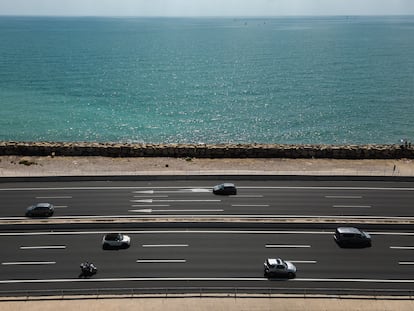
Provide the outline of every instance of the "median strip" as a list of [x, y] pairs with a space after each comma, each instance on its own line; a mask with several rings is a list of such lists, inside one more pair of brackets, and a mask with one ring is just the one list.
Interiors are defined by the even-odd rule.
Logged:
[[[96, 216], [66, 216], [46, 218], [8, 217], [0, 217], [0, 225], [33, 225], [74, 224], [86, 224], [91, 223], [98, 224], [104, 224], [109, 223], [113, 224], [150, 222], [155, 223], [175, 222], [178, 223], [250, 223], [266, 223], [325, 224], [339, 224], [348, 223], [394, 225], [414, 225], [414, 217], [394, 216], [387, 217], [377, 216], [352, 216], [332, 215], [328, 216], [322, 215], [244, 215], [190, 214], [167, 214], [154, 216], [146, 214], [152, 213], [153, 209], [142, 209], [132, 210], [131, 208], [130, 212], [139, 212], [139, 215], [118, 215]], [[166, 212], [172, 212], [172, 210], [162, 210]], [[191, 210], [182, 210], [182, 212], [188, 212]], [[214, 210], [204, 210], [210, 212]]]

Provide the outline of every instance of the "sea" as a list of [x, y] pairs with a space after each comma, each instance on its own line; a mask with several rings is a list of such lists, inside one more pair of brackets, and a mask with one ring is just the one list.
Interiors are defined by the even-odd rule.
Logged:
[[23, 141], [222, 144], [231, 143], [321, 144], [392, 144], [414, 139], [414, 16], [343, 16], [243, 18], [162, 18], [40, 17], [0, 16], [0, 141]]

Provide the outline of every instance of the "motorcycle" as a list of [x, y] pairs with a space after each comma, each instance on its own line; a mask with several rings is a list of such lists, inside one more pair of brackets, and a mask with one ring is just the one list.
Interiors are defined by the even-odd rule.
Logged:
[[81, 274], [80, 273], [79, 277], [88, 277], [92, 276], [97, 273], [97, 268], [93, 263], [85, 262], [80, 264]]

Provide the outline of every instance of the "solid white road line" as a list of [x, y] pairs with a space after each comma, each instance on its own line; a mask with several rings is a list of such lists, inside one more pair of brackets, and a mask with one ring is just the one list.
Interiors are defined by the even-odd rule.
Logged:
[[59, 205], [54, 205], [54, 208], [66, 208], [69, 206]]
[[315, 264], [318, 262], [314, 260], [287, 260], [293, 263], [300, 264]]
[[[406, 187], [342, 187], [318, 187], [312, 186], [308, 187], [304, 186], [300, 187], [290, 186], [261, 186], [252, 186], [240, 187], [239, 185], [238, 189], [278, 189], [283, 190], [287, 189], [312, 190], [370, 190], [393, 191], [414, 191], [414, 188]], [[130, 187], [125, 187], [56, 187], [20, 188], [0, 188], [0, 191], [28, 191], [51, 190], [115, 190], [127, 190], [155, 188], [153, 187]], [[182, 189], [182, 187], [169, 186], [163, 187], [160, 186], [156, 189]], [[212, 188], [208, 186], [199, 188], [202, 190], [210, 188]]]
[[406, 261], [407, 262], [402, 261], [398, 263], [400, 264], [398, 265], [414, 265], [414, 262], [410, 262]]
[[414, 191], [414, 188], [405, 187], [407, 188], [399, 187], [345, 187], [334, 187], [326, 186], [328, 187], [320, 186], [312, 186], [308, 187], [304, 186], [280, 186], [258, 187], [252, 186], [250, 187], [238, 187], [236, 188], [243, 189], [278, 189], [283, 190], [287, 189], [300, 190], [351, 190], [381, 190], [388, 191], [386, 190], [393, 191]]
[[130, 212], [146, 213], [161, 212], [222, 212], [225, 210], [221, 209], [172, 209], [164, 210], [146, 209], [136, 209], [134, 210], [127, 210]]
[[[260, 230], [256, 231], [244, 230], [246, 231], [238, 230], [147, 230], [124, 230], [123, 233], [128, 234], [305, 234], [307, 235], [312, 234], [331, 235], [335, 232], [321, 231], [284, 231], [280, 230], [268, 231], [262, 231]], [[85, 235], [104, 234], [113, 232], [114, 231], [102, 230], [97, 231], [64, 231], [32, 232], [0, 232], [0, 236], [32, 236], [55, 235]], [[414, 235], [414, 233], [403, 233], [402, 235]]]
[[[337, 219], [347, 219], [382, 220], [397, 220], [410, 221], [414, 220], [414, 217], [410, 216], [375, 216], [353, 215], [346, 215], [348, 216], [340, 215], [294, 215], [280, 214], [276, 215], [260, 214], [253, 215], [239, 214], [227, 214], [219, 216], [222, 218], [258, 218], [262, 219], [277, 218], [296, 218], [300, 219], [309, 218], [328, 219], [332, 218]], [[100, 215], [78, 216], [66, 216], [54, 217], [51, 219], [92, 219], [115, 218], [128, 218], [135, 217], [139, 218], [152, 217], [143, 215], [137, 216], [133, 216], [126, 214], [121, 215]], [[183, 215], [167, 214], [165, 215], [159, 215], [160, 218], [188, 217], [192, 217], [195, 215]], [[27, 220], [27, 217], [0, 217], [0, 220]], [[197, 215], [197, 217], [206, 218], [217, 217], [217, 215], [207, 215]]]
[[186, 244], [145, 244], [141, 246], [144, 247], [149, 248], [156, 247], [187, 247], [190, 245]]
[[394, 249], [407, 250], [414, 250], [414, 246], [390, 246], [390, 249]]
[[54, 246], [21, 246], [20, 249], [24, 250], [41, 249], [66, 249], [66, 246], [62, 245], [58, 245]]
[[334, 199], [360, 199], [363, 197], [361, 196], [348, 196], [342, 195], [343, 196], [336, 195], [338, 196], [333, 195], [329, 196], [328, 194], [326, 197], [325, 195], [325, 198]]
[[38, 196], [40, 197], [36, 197], [36, 199], [72, 199], [72, 196]]
[[211, 192], [211, 190], [210, 189], [196, 188], [191, 188], [189, 189], [179, 189], [171, 191], [155, 190], [149, 190], [137, 191], [133, 191], [133, 193], [151, 194], [158, 193], [197, 193], [199, 192], [204, 193]]
[[369, 205], [333, 205], [334, 208], [371, 208], [371, 206]]
[[[136, 281], [148, 282], [159, 281], [201, 281], [218, 281], [222, 282], [231, 281], [243, 281], [250, 282], [254, 281], [265, 282], [270, 282], [268, 278], [260, 277], [235, 277], [221, 278], [197, 277], [183, 278], [175, 277], [177, 278], [149, 277], [132, 277], [128, 278], [122, 277], [124, 278], [83, 278], [61, 279], [32, 279], [0, 280], [0, 284], [36, 283], [60, 283], [83, 282], [113, 282]], [[287, 280], [285, 281], [292, 282], [343, 282], [366, 283], [406, 283], [410, 284], [414, 283], [414, 279], [370, 279], [324, 278], [296, 278]]]
[[187, 261], [183, 259], [139, 259], [135, 262], [140, 263], [184, 263]]
[[[259, 230], [186, 230], [124, 230], [123, 233], [128, 234], [294, 234], [317, 235], [333, 235], [333, 231], [313, 231], [273, 230], [274, 231]], [[97, 231], [58, 231], [36, 232], [0, 232], [0, 236], [25, 236], [64, 235], [93, 235], [110, 233], [114, 231], [102, 230]], [[370, 232], [370, 235], [406, 236], [414, 236], [414, 232]]]
[[33, 261], [31, 262], [27, 261], [25, 262], [3, 262], [2, 265], [49, 265], [56, 264], [56, 262], [54, 261]]
[[282, 245], [284, 244], [276, 245], [268, 244], [264, 246], [267, 248], [309, 248], [312, 246], [308, 245]]

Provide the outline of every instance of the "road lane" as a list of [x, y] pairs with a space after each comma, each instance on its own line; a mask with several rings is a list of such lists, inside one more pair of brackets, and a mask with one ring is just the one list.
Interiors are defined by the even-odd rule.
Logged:
[[[1, 263], [26, 262], [57, 262], [52, 265], [0, 265], [0, 290], [36, 288], [34, 283], [17, 283], [11, 286], [6, 280], [23, 280], [72, 279], [78, 277], [80, 261], [93, 261], [98, 267], [99, 271], [96, 278], [109, 280], [95, 286], [111, 287], [108, 283], [113, 282], [118, 286], [166, 286], [165, 281], [170, 280], [172, 285], [182, 285], [181, 281], [174, 283], [174, 279], [203, 278], [201, 279], [216, 278], [220, 281], [208, 280], [208, 286], [223, 286], [223, 282], [240, 286], [280, 286], [280, 282], [276, 283], [270, 281], [263, 284], [263, 260], [268, 257], [279, 257], [296, 262], [298, 269], [298, 280], [288, 286], [300, 287], [312, 282], [311, 287], [318, 286], [313, 283], [328, 282], [338, 286], [346, 282], [346, 287], [365, 288], [390, 286], [382, 281], [375, 282], [371, 280], [394, 280], [392, 284], [406, 280], [405, 285], [414, 279], [413, 266], [405, 263], [412, 262], [414, 257], [414, 251], [409, 250], [391, 249], [393, 245], [409, 245], [413, 240], [413, 235], [384, 234], [380, 232], [373, 233], [373, 247], [361, 249], [340, 249], [333, 240], [331, 232], [263, 232], [259, 233], [226, 231], [203, 232], [188, 230], [178, 231], [172, 230], [164, 233], [147, 231], [137, 232], [128, 232], [132, 239], [132, 243], [129, 249], [105, 251], [101, 247], [102, 233], [45, 234], [39, 235], [0, 235], [0, 242], [4, 246], [0, 257]], [[41, 249], [23, 250], [19, 248], [24, 245], [66, 245], [66, 249]], [[267, 248], [266, 245], [311, 245], [305, 248]], [[44, 281], [42, 288], [61, 288], [69, 285], [49, 283]], [[145, 245], [189, 245], [186, 247], [145, 247]], [[188, 286], [207, 285], [203, 280], [187, 283]], [[141, 281], [127, 281], [126, 278], [145, 278]], [[331, 281], [336, 278], [341, 281]], [[120, 278], [125, 280], [116, 281]]]
[[[103, 232], [41, 234], [0, 234], [0, 242], [3, 246], [0, 256], [0, 290], [112, 287], [223, 286], [235, 286], [311, 288], [316, 287], [364, 289], [371, 288], [412, 289], [414, 253], [413, 233], [401, 234], [397, 232], [373, 233], [373, 247], [366, 249], [339, 249], [333, 241], [331, 231], [289, 232], [229, 232], [201, 230], [163, 231], [154, 232], [130, 232], [132, 244], [128, 250], [103, 251], [100, 246]], [[162, 210], [156, 215], [206, 215], [225, 217], [232, 215], [246, 216], [251, 215], [289, 215], [293, 217], [311, 215], [326, 217], [330, 215], [345, 217], [357, 215], [370, 217], [413, 216], [414, 183], [345, 181], [338, 182], [316, 181], [240, 181], [238, 196], [216, 196], [211, 193], [211, 186], [220, 181], [190, 181], [104, 182], [25, 183], [1, 184], [0, 195], [2, 202], [0, 217], [21, 217], [26, 207], [38, 200], [49, 200], [57, 206], [54, 218], [65, 217], [110, 216], [129, 217], [133, 210]], [[264, 258], [277, 256], [296, 262], [299, 271], [297, 279], [291, 281], [267, 280], [262, 277]], [[99, 267], [98, 275], [89, 280], [78, 280], [80, 261], [94, 261]], [[130, 202], [143, 199], [152, 203]], [[156, 200], [168, 200], [171, 202], [156, 202]]]
[[[414, 216], [414, 211], [411, 207], [414, 197], [413, 183], [386, 182], [382, 183], [353, 182], [353, 187], [349, 187], [349, 182], [331, 182], [329, 186], [324, 181], [304, 182], [299, 183], [287, 182], [283, 185], [278, 181], [240, 181], [239, 194], [235, 196], [215, 196], [210, 192], [211, 188], [205, 185], [213, 182], [207, 181], [169, 182], [151, 182], [151, 186], [144, 182], [108, 182], [103, 187], [101, 182], [82, 183], [82, 187], [77, 187], [72, 183], [65, 182], [59, 183], [48, 183], [51, 187], [27, 187], [31, 184], [24, 183], [10, 184], [9, 188], [5, 184], [1, 184], [0, 193], [3, 204], [0, 213], [0, 217], [15, 217], [22, 216], [27, 206], [41, 200], [47, 200], [58, 206], [55, 212], [55, 217], [64, 216], [94, 216], [129, 215], [131, 210], [149, 209], [156, 210], [160, 205], [165, 206], [156, 215], [171, 214], [169, 210], [178, 215], [189, 213], [185, 210], [205, 210], [196, 214], [211, 214], [209, 210], [214, 210], [220, 215], [314, 215], [363, 216], [369, 215], [380, 216]], [[167, 196], [160, 199], [160, 195]], [[161, 195], [160, 192], [169, 192]], [[41, 197], [46, 199], [35, 199]]]

